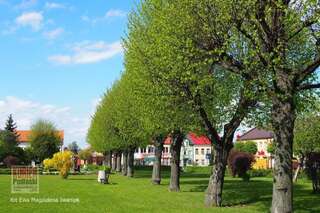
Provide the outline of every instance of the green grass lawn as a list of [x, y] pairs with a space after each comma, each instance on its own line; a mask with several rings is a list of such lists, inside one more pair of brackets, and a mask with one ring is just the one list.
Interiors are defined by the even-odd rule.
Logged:
[[[272, 183], [272, 178], [253, 178], [250, 182], [246, 183], [240, 179], [236, 178], [227, 177], [225, 184], [223, 208], [206, 208], [203, 206], [204, 194], [208, 181], [209, 174], [207, 169], [199, 169], [187, 172], [182, 175], [181, 182], [181, 193], [168, 192], [169, 174], [166, 170], [164, 173], [164, 178], [160, 186], [153, 186], [150, 182], [151, 171], [146, 169], [141, 169], [135, 172], [135, 178], [128, 178], [117, 174], [111, 176], [109, 185], [102, 185], [96, 182], [96, 175], [80, 176], [69, 176], [68, 180], [63, 180], [58, 176], [40, 176], [40, 194], [11, 194], [10, 182], [11, 178], [7, 175], [0, 175], [0, 212], [42, 213], [51, 212], [57, 213], [64, 212], [140, 212], [221, 212], [268, 212], [271, 201]], [[295, 186], [294, 195], [294, 204], [296, 212], [320, 212], [320, 195], [315, 195], [311, 193], [311, 186], [309, 182], [304, 180], [300, 180]], [[80, 203], [15, 203], [9, 201], [13, 198], [27, 198], [31, 199], [32, 197], [39, 198], [79, 198]]]

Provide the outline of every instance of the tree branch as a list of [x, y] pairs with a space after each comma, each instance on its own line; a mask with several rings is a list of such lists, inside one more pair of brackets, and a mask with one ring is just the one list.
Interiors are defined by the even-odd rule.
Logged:
[[308, 20], [310, 19], [306, 20], [305, 23], [304, 21], [301, 27], [296, 31], [290, 35], [287, 41], [289, 41], [296, 36], [302, 31], [306, 28], [310, 27], [318, 21], [316, 20]]
[[319, 89], [320, 87], [320, 83], [316, 83], [318, 84], [303, 84], [298, 87], [299, 92], [300, 91], [304, 90]]
[[211, 135], [211, 139], [214, 139], [217, 144], [221, 143], [221, 139], [215, 127], [214, 127], [209, 119], [207, 114], [202, 104], [201, 96], [198, 94], [194, 96], [190, 90], [188, 85], [185, 85], [184, 89], [188, 97], [188, 98], [192, 100], [204, 123], [208, 131]]
[[255, 106], [257, 102], [257, 100], [253, 99], [250, 98], [245, 95], [245, 88], [243, 88], [240, 93], [240, 100], [239, 100], [237, 108], [232, 118], [224, 127], [224, 133], [223, 137], [229, 137], [234, 135], [234, 133], [239, 126], [242, 121], [246, 116], [248, 113], [251, 107]]
[[257, 50], [257, 54], [263, 64], [266, 66], [268, 65], [267, 61], [265, 59], [257, 48], [258, 45], [257, 44], [255, 40], [248, 32], [243, 29], [242, 28], [242, 22], [240, 20], [236, 20], [237, 22], [237, 27], [236, 27], [240, 33], [242, 33], [246, 38], [250, 40], [252, 44], [254, 49]]
[[304, 81], [306, 77], [307, 77], [311, 74], [315, 72], [320, 65], [320, 56], [318, 56], [314, 61], [314, 62], [309, 65], [300, 73], [298, 73], [299, 77], [299, 82], [300, 82]]
[[256, 2], [258, 9], [257, 7], [256, 18], [257, 19], [263, 31], [269, 39], [271, 36], [271, 30], [265, 18], [266, 18], [265, 10], [267, 5], [268, 0], [260, 0]]

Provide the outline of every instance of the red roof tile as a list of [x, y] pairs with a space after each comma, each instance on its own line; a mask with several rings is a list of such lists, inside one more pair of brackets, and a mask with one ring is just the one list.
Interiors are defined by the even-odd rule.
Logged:
[[[29, 130], [18, 130], [17, 133], [19, 134], [19, 138], [18, 139], [20, 143], [28, 143], [29, 141], [29, 137], [31, 133], [31, 131]], [[64, 131], [58, 131], [58, 135], [63, 139], [64, 139]]]
[[[205, 136], [201, 135], [203, 136], [198, 136], [194, 133], [190, 132], [187, 136], [188, 139], [195, 145], [211, 145], [211, 142], [209, 138]], [[172, 143], [172, 139], [171, 137], [167, 137], [164, 143], [166, 145], [170, 145]]]
[[211, 145], [211, 142], [209, 138], [205, 136], [201, 135], [203, 136], [197, 136], [197, 135], [193, 133], [189, 133], [188, 136], [188, 137], [194, 145]]

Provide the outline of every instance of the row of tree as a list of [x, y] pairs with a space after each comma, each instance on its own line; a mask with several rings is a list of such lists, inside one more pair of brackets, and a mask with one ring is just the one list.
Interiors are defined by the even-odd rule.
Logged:
[[211, 139], [214, 150], [213, 172], [206, 193], [205, 202], [207, 206], [221, 206], [224, 177], [229, 153], [232, 148], [235, 131], [243, 121], [255, 124], [271, 124], [275, 138], [273, 195], [271, 212], [292, 212], [292, 164], [294, 125], [297, 113], [310, 108], [308, 104], [315, 98], [312, 89], [319, 88], [320, 84], [316, 84], [316, 71], [320, 64], [320, 46], [319, 23], [320, 7], [318, 1], [303, 1], [299, 2], [287, 0], [242, 0], [235, 2], [231, 0], [222, 1], [212, 0], [181, 0], [177, 1], [157, 0], [143, 1], [129, 17], [128, 36], [124, 39], [125, 55], [125, 69], [121, 77], [105, 95], [94, 116], [88, 134], [88, 141], [96, 149], [102, 151], [125, 150], [131, 152], [136, 147], [149, 142], [151, 137], [156, 149], [155, 177], [159, 172], [156, 168], [164, 138], [169, 134], [172, 139], [172, 168], [170, 188], [178, 191], [179, 167], [179, 154], [183, 135], [189, 131], [205, 134]]

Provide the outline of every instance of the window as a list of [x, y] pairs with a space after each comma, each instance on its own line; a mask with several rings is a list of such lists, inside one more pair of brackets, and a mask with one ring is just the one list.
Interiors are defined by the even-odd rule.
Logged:
[[202, 166], [203, 165], [205, 165], [205, 162], [203, 158], [201, 161]]
[[198, 155], [199, 153], [198, 152], [198, 148], [195, 149], [195, 154]]
[[197, 158], [196, 160], [196, 165], [200, 164], [199, 163], [199, 160]]
[[152, 147], [148, 147], [148, 153], [153, 153], [154, 152], [154, 148]]
[[168, 153], [168, 147], [164, 147], [164, 153]]
[[208, 148], [206, 153], [209, 154], [211, 153], [209, 148]]
[[204, 148], [201, 149], [201, 154], [204, 155]]

